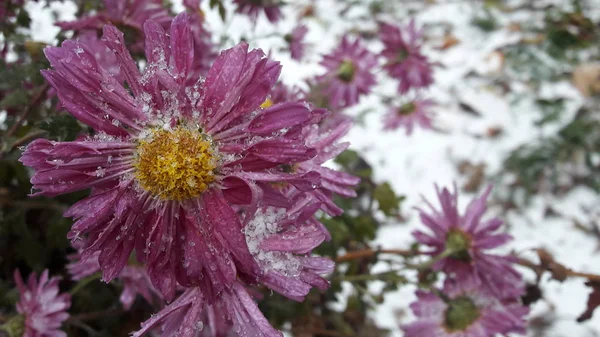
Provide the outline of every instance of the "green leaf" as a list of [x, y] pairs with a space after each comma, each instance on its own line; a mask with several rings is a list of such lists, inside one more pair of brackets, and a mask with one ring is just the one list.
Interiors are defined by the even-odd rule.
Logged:
[[353, 219], [353, 230], [352, 234], [354, 234], [354, 239], [358, 241], [371, 240], [375, 239], [377, 229], [379, 225], [373, 216], [369, 215], [362, 215]]
[[226, 10], [224, 5], [222, 4], [224, 3], [219, 2], [219, 6], [218, 8], [219, 14], [223, 22], [227, 21], [226, 20]]
[[68, 114], [62, 114], [64, 115], [53, 116], [50, 120], [44, 121], [39, 124], [39, 128], [43, 130], [48, 131], [50, 140], [51, 139], [62, 141], [70, 141], [74, 140], [78, 133], [82, 131], [82, 129], [80, 125], [74, 117]]
[[356, 151], [352, 150], [345, 150], [334, 159], [335, 162], [341, 165], [346, 172], [356, 175], [362, 178], [370, 178], [372, 175], [372, 169], [370, 165], [362, 158], [359, 155]]
[[16, 90], [7, 94], [0, 102], [0, 108], [4, 109], [11, 108], [15, 108], [22, 107], [26, 106], [29, 100], [29, 97], [26, 91], [22, 90]]
[[536, 125], [539, 126], [552, 122], [557, 121], [565, 109], [565, 100], [562, 98], [555, 99], [537, 99], [535, 102], [542, 112], [543, 115], [541, 119], [535, 122]]
[[21, 8], [17, 17], [16, 21], [19, 26], [24, 27], [29, 27], [31, 22], [31, 19], [27, 11], [23, 8]]
[[374, 199], [379, 203], [379, 208], [384, 214], [388, 216], [392, 216], [398, 214], [401, 202], [405, 198], [402, 196], [397, 196], [389, 183], [386, 182], [377, 186], [373, 194]]

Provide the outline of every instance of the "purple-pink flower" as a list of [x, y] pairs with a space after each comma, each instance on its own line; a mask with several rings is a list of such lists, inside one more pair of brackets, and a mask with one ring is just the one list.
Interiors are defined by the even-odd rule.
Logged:
[[514, 333], [524, 334], [526, 330], [526, 322], [524, 318], [529, 310], [513, 299], [509, 300], [498, 299], [494, 294], [479, 285], [475, 279], [469, 278], [461, 281], [447, 279], [442, 290], [443, 298], [435, 293], [426, 292], [421, 290], [417, 291], [417, 301], [411, 304], [411, 309], [417, 318], [415, 322], [402, 326], [406, 337], [421, 337], [425, 336], [448, 337], [492, 337]]
[[282, 5], [282, 1], [278, 0], [233, 0], [237, 5], [236, 12], [249, 16], [252, 21], [256, 22], [261, 11], [263, 11], [268, 19], [271, 23], [275, 23], [283, 17], [280, 7]]
[[304, 54], [305, 45], [304, 40], [305, 36], [308, 32], [308, 28], [303, 24], [295, 27], [290, 34], [285, 35], [285, 39], [288, 44], [292, 59], [299, 61], [303, 58]]
[[55, 277], [49, 278], [48, 270], [44, 270], [41, 275], [39, 281], [35, 273], [30, 274], [26, 285], [24, 283], [20, 273], [17, 269], [14, 273], [14, 279], [20, 294], [20, 298], [16, 305], [17, 312], [24, 317], [24, 330], [23, 337], [67, 337], [66, 333], [60, 330], [62, 323], [70, 316], [67, 312], [71, 304], [69, 294], [59, 294], [59, 278]]
[[433, 72], [431, 63], [428, 60], [421, 52], [422, 31], [417, 29], [412, 19], [408, 25], [401, 27], [385, 23], [381, 23], [379, 29], [379, 36], [384, 45], [384, 49], [381, 53], [387, 60], [384, 67], [388, 72], [390, 76], [400, 81], [398, 89], [400, 93], [405, 93], [410, 89], [415, 89], [427, 87], [433, 83]]
[[[98, 132], [93, 138], [71, 142], [53, 142], [40, 138], [29, 145], [20, 160], [37, 171], [31, 180], [37, 195], [55, 195], [93, 188], [91, 196], [75, 204], [64, 214], [76, 220], [68, 237], [74, 240], [87, 235], [89, 239], [82, 253], [84, 259], [100, 250], [99, 262], [106, 282], [119, 275], [134, 248], [139, 261], [147, 264], [148, 272], [155, 286], [169, 299], [175, 295], [176, 283], [188, 286], [205, 277], [224, 287], [236, 278], [236, 269], [251, 275], [259, 271], [245, 245], [240, 221], [231, 204], [252, 206], [259, 203], [262, 193], [259, 184], [279, 182], [291, 184], [301, 191], [311, 191], [320, 186], [321, 175], [315, 171], [299, 173], [273, 172], [276, 167], [304, 162], [315, 157], [319, 151], [307, 145], [305, 137], [297, 131], [327, 115], [302, 103], [283, 103], [263, 110], [259, 108], [279, 76], [280, 64], [267, 59], [260, 50], [249, 51], [245, 43], [221, 53], [209, 71], [205, 81], [187, 87], [187, 73], [191, 71], [194, 57], [193, 41], [186, 14], [182, 13], [173, 22], [169, 37], [158, 24], [150, 21], [145, 24], [147, 64], [144, 73], [140, 74], [124, 46], [123, 35], [113, 26], [105, 26], [103, 39], [118, 58], [132, 95], [97, 62], [86, 45], [76, 41], [65, 41], [61, 47], [48, 47], [45, 52], [54, 69], [43, 72], [68, 111]], [[208, 266], [213, 263], [219, 265], [216, 272]]]
[[418, 242], [430, 248], [429, 255], [443, 257], [440, 261], [436, 262], [433, 267], [461, 280], [476, 277], [493, 293], [503, 298], [520, 296], [524, 289], [524, 283], [520, 274], [513, 267], [515, 260], [512, 256], [490, 253], [491, 249], [498, 248], [513, 239], [509, 234], [498, 232], [503, 222], [498, 218], [481, 220], [487, 208], [486, 201], [492, 188], [488, 187], [481, 197], [473, 199], [466, 209], [465, 213], [461, 215], [458, 209], [458, 194], [454, 185], [454, 193], [445, 188], [441, 190], [436, 186], [437, 194], [442, 209], [437, 209], [428, 202], [429, 210], [419, 209], [421, 220], [431, 232], [415, 231], [413, 234]]
[[417, 125], [424, 129], [429, 129], [433, 126], [431, 124], [432, 122], [433, 114], [431, 110], [435, 103], [430, 99], [421, 99], [417, 98], [398, 107], [391, 107], [384, 116], [384, 130], [395, 130], [401, 127], [405, 128], [406, 135], [411, 135], [416, 125]]
[[321, 64], [327, 69], [327, 73], [318, 77], [317, 80], [324, 86], [324, 90], [329, 99], [329, 105], [334, 109], [346, 107], [357, 104], [361, 95], [368, 94], [375, 83], [374, 69], [377, 65], [377, 60], [374, 54], [362, 46], [358, 38], [351, 43], [348, 36], [344, 36], [339, 46], [330, 54], [324, 56]]
[[[190, 73], [196, 76], [194, 38], [188, 14], [182, 13], [173, 20], [168, 35], [158, 23], [149, 21], [144, 24], [146, 65], [142, 74], [126, 48], [122, 33], [111, 25], [104, 26], [102, 39], [119, 64], [125, 85], [98, 61], [85, 41], [66, 40], [60, 47], [49, 47], [44, 50], [53, 69], [42, 71], [64, 106], [75, 117], [95, 129], [94, 135], [71, 142], [60, 142], [38, 139], [28, 145], [20, 160], [35, 171], [31, 181], [36, 195], [52, 196], [90, 189], [90, 195], [72, 206], [64, 215], [75, 220], [68, 237], [73, 241], [84, 240], [79, 257], [85, 265], [96, 258], [106, 281], [127, 276], [132, 255], [142, 263], [154, 287], [170, 302], [179, 288], [190, 288], [175, 303], [190, 301], [177, 317], [204, 317], [210, 323], [212, 311], [219, 311], [218, 331], [239, 329], [241, 323], [267, 336], [276, 334], [247, 295], [241, 283], [250, 285], [263, 283], [291, 298], [300, 300], [313, 285], [324, 290], [329, 284], [319, 275], [332, 269], [332, 261], [309, 256], [310, 250], [330, 236], [313, 216], [318, 207], [333, 213], [342, 211], [331, 202], [332, 193], [350, 197], [359, 179], [321, 166], [348, 146], [336, 143], [349, 127], [348, 122], [322, 129], [318, 126], [330, 112], [303, 102], [284, 102], [270, 106], [265, 104], [281, 70], [279, 63], [268, 59], [261, 50], [250, 50], [244, 42], [218, 55], [205, 77], [190, 81]], [[276, 228], [291, 235], [308, 235], [314, 239], [302, 249], [263, 246], [263, 242], [284, 244], [279, 232], [270, 232], [248, 237], [255, 217], [274, 208], [287, 215], [276, 219]], [[262, 253], [290, 260], [289, 269], [280, 268], [259, 259]], [[88, 266], [71, 267], [73, 272], [82, 275]], [[127, 287], [128, 295], [144, 291]], [[179, 330], [167, 323], [167, 331]], [[200, 314], [193, 310], [210, 308]], [[124, 304], [129, 303], [132, 296], [126, 296]]]

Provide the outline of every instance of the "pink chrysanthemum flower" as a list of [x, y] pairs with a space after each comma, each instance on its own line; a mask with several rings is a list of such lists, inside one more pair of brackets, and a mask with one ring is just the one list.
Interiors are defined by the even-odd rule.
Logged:
[[397, 26], [385, 23], [380, 23], [380, 29], [379, 36], [384, 45], [384, 49], [381, 54], [388, 60], [384, 66], [392, 78], [400, 80], [398, 89], [400, 93], [405, 93], [410, 89], [422, 88], [427, 87], [433, 83], [432, 66], [425, 56], [421, 54], [421, 50], [422, 31], [416, 29], [414, 21], [412, 19], [409, 24], [401, 28]]
[[[141, 296], [149, 303], [155, 303], [163, 301], [162, 295], [153, 286], [150, 279], [145, 270], [142, 266], [132, 265], [127, 264], [117, 276], [124, 286], [120, 296], [120, 300], [125, 310], [129, 310], [133, 304], [138, 294]], [[71, 262], [66, 266], [73, 280], [78, 281], [95, 273], [100, 271], [100, 266], [98, 260], [101, 251], [97, 251], [86, 259], [81, 259], [81, 255], [79, 251], [84, 247], [84, 240], [80, 240], [73, 243], [74, 248], [78, 249], [78, 253], [67, 256]]]
[[61, 324], [70, 316], [67, 312], [71, 304], [69, 294], [59, 294], [59, 278], [55, 277], [49, 279], [49, 274], [47, 269], [40, 276], [39, 283], [35, 273], [30, 274], [27, 284], [24, 283], [19, 271], [15, 271], [14, 278], [20, 294], [20, 298], [16, 305], [17, 312], [24, 317], [24, 328], [23, 337], [67, 337], [66, 333], [60, 330]]
[[283, 15], [280, 8], [282, 1], [278, 0], [233, 0], [237, 5], [236, 12], [248, 15], [253, 22], [256, 22], [261, 11], [263, 11], [268, 19], [271, 23], [275, 23], [281, 19]]
[[475, 276], [481, 280], [484, 286], [494, 293], [503, 298], [520, 296], [524, 288], [524, 283], [520, 274], [513, 267], [515, 259], [509, 256], [490, 253], [489, 250], [499, 247], [512, 240], [511, 235], [497, 232], [504, 222], [498, 218], [492, 218], [483, 222], [482, 217], [487, 208], [486, 201], [492, 188], [488, 187], [481, 197], [473, 199], [466, 209], [464, 215], [460, 215], [458, 209], [458, 194], [454, 185], [454, 194], [445, 188], [441, 190], [436, 186], [437, 193], [442, 209], [438, 210], [428, 202], [429, 211], [419, 209], [421, 220], [430, 230], [430, 234], [415, 230], [413, 234], [418, 242], [433, 249], [428, 254], [434, 256], [446, 256], [434, 265], [434, 269], [443, 271], [461, 280]]
[[406, 337], [421, 337], [425, 336], [446, 337], [493, 337], [510, 333], [524, 334], [526, 330], [526, 323], [524, 316], [528, 314], [528, 309], [513, 300], [506, 301], [498, 298], [484, 288], [481, 288], [476, 280], [471, 278], [459, 281], [450, 279], [446, 280], [443, 291], [443, 298], [435, 294], [420, 290], [416, 291], [417, 301], [411, 304], [411, 308], [418, 321], [402, 326]]
[[430, 129], [433, 116], [431, 109], [435, 103], [430, 99], [415, 99], [398, 107], [391, 107], [388, 111], [388, 113], [384, 115], [384, 130], [395, 130], [401, 127], [405, 128], [406, 135], [411, 135], [414, 129], [415, 125], [419, 125], [422, 129]]
[[185, 85], [194, 57], [193, 41], [187, 21], [187, 14], [183, 13], [174, 19], [168, 36], [158, 24], [149, 21], [145, 25], [147, 63], [144, 73], [140, 74], [125, 47], [122, 34], [113, 26], [105, 26], [103, 39], [118, 58], [129, 89], [127, 90], [96, 62], [87, 46], [77, 41], [65, 41], [61, 47], [48, 47], [45, 52], [54, 70], [44, 71], [43, 75], [57, 91], [61, 102], [75, 117], [93, 127], [98, 133], [89, 139], [70, 142], [53, 142], [39, 138], [27, 147], [20, 160], [36, 170], [31, 180], [37, 195], [51, 196], [92, 188], [92, 195], [71, 207], [64, 215], [76, 219], [68, 237], [74, 240], [87, 236], [88, 240], [81, 256], [85, 259], [100, 250], [99, 261], [106, 282], [119, 275], [134, 249], [136, 258], [145, 265], [153, 283], [168, 300], [174, 298], [177, 282], [185, 287], [210, 280], [216, 294], [221, 292], [236, 280], [238, 273], [259, 278], [261, 273], [246, 245], [241, 220], [232, 205], [255, 208], [267, 193], [260, 187], [283, 182], [302, 192], [312, 191], [321, 186], [321, 175], [315, 170], [299, 173], [286, 172], [276, 169], [286, 165], [295, 165], [315, 158], [320, 151], [308, 145], [302, 129], [323, 119], [326, 114], [303, 103], [282, 103], [266, 109], [259, 109], [279, 76], [280, 64], [269, 60], [260, 50], [249, 51], [245, 43], [220, 53], [205, 79], [192, 86]]
[[348, 36], [344, 36], [339, 47], [330, 54], [324, 56], [321, 64], [327, 69], [327, 73], [318, 77], [317, 80], [325, 86], [324, 90], [329, 99], [329, 105], [334, 109], [351, 106], [357, 104], [361, 95], [368, 94], [375, 83], [376, 83], [373, 71], [377, 64], [376, 56], [362, 46], [359, 39], [350, 42]]
[[195, 287], [189, 288], [180, 296], [147, 321], [142, 324], [142, 329], [134, 333], [132, 337], [140, 337], [154, 329], [160, 327], [162, 337], [227, 337], [231, 336], [258, 337], [282, 337], [282, 333], [274, 329], [263, 315], [252, 298], [242, 284], [236, 282], [229, 288], [223, 290], [218, 296], [210, 295], [206, 287]]
[[304, 54], [305, 45], [304, 40], [305, 36], [308, 32], [308, 28], [304, 25], [298, 25], [292, 30], [291, 34], [285, 35], [285, 39], [288, 44], [292, 59], [299, 61], [303, 58]]

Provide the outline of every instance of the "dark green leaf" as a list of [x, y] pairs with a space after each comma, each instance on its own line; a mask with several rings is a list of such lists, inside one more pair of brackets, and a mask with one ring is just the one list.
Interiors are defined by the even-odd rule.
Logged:
[[377, 186], [373, 194], [374, 199], [379, 203], [379, 208], [384, 214], [388, 216], [392, 216], [399, 213], [400, 202], [405, 198], [402, 196], [397, 196], [389, 183], [386, 182]]

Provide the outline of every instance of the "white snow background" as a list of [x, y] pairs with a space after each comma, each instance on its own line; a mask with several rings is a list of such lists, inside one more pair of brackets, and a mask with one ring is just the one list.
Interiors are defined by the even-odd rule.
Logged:
[[[407, 24], [409, 7], [421, 8], [413, 16], [419, 25], [430, 27], [441, 22], [450, 24], [459, 43], [445, 52], [432, 48], [432, 42], [425, 43], [425, 54], [444, 66], [436, 68], [435, 83], [425, 95], [437, 101], [435, 126], [443, 132], [417, 130], [410, 138], [402, 131], [382, 132], [382, 115], [387, 111], [374, 94], [363, 98], [358, 106], [348, 109], [347, 113], [355, 116], [366, 108], [374, 109], [364, 120], [364, 125], [356, 125], [347, 136], [352, 148], [362, 154], [373, 167], [376, 181], [389, 181], [397, 192], [406, 196], [402, 211], [408, 219], [407, 223], [385, 225], [372, 245], [388, 249], [405, 248], [412, 242], [411, 231], [422, 226], [413, 207], [423, 205], [420, 195], [435, 201], [434, 183], [448, 187], [455, 181], [460, 185], [464, 182], [456, 169], [456, 161], [467, 159], [473, 163], [486, 163], [488, 175], [501, 169], [502, 160], [516, 147], [554, 133], [573, 118], [576, 111], [585, 101], [568, 81], [545, 85], [541, 91], [546, 98], [568, 97], [567, 110], [559, 122], [539, 128], [532, 123], [541, 117], [531, 99], [511, 106], [509, 96], [495, 92], [479, 81], [465, 78], [467, 73], [490, 74], [497, 70], [498, 64], [490, 55], [496, 48], [519, 41], [519, 34], [503, 28], [485, 34], [471, 23], [474, 14], [482, 9], [479, 1], [440, 1], [425, 5], [419, 1], [407, 1], [401, 12], [390, 14], [389, 21]], [[216, 11], [208, 9], [208, 1], [203, 1], [202, 7], [215, 42], [224, 41], [223, 47], [231, 47], [243, 36], [247, 37], [252, 47], [260, 47], [283, 64], [282, 79], [286, 84], [293, 85], [324, 71], [318, 63], [322, 55], [336, 47], [342, 35], [353, 28], [375, 29], [374, 22], [365, 18], [368, 13], [368, 6], [355, 6], [348, 13], [349, 19], [342, 19], [334, 14], [344, 6], [342, 2], [331, 0], [314, 1], [316, 17], [301, 20], [310, 28], [306, 40], [309, 45], [303, 62], [292, 61], [281, 35], [288, 33], [298, 24], [299, 11], [311, 1], [289, 1], [284, 11], [285, 18], [274, 27], [261, 15], [255, 28], [247, 18], [237, 15], [231, 20], [233, 8], [228, 4], [228, 21], [224, 24]], [[600, 274], [600, 259], [597, 240], [573, 228], [573, 221], [567, 218], [543, 218], [544, 209], [549, 205], [567, 216], [584, 221], [591, 216], [582, 210], [582, 205], [597, 210], [598, 197], [592, 190], [577, 188], [561, 199], [545, 196], [535, 197], [530, 208], [520, 214], [510, 213], [504, 218], [516, 240], [509, 247], [535, 261], [532, 249], [542, 247], [548, 249], [558, 261], [578, 271]], [[547, 301], [539, 301], [533, 307], [531, 318], [554, 308], [553, 324], [546, 337], [585, 337], [600, 336], [600, 313], [582, 325], [574, 321], [584, 310], [589, 288], [584, 287], [584, 279], [570, 279], [561, 284], [552, 280], [542, 282]], [[31, 28], [34, 40], [55, 44], [54, 37], [59, 30], [52, 25], [54, 12], [62, 20], [73, 20], [76, 7], [71, 1], [45, 7], [43, 2], [27, 4], [32, 20]], [[414, 299], [413, 288], [407, 286], [386, 295], [385, 301], [371, 315], [382, 326], [392, 330], [392, 336], [403, 336], [398, 326], [413, 319], [406, 306]], [[501, 25], [515, 21], [532, 21], [542, 19], [516, 13], [496, 13]], [[374, 92], [396, 96], [396, 82], [381, 80]], [[484, 134], [489, 127], [502, 127], [503, 135], [497, 138], [475, 138], [472, 134]], [[462, 113], [458, 105], [459, 100], [469, 104], [483, 116], [477, 117]], [[473, 195], [460, 193], [460, 204], [465, 207]], [[374, 42], [367, 44], [374, 53], [382, 49], [381, 43]], [[177, 12], [183, 9], [180, 0], [173, 6]], [[523, 269], [525, 277], [533, 278], [533, 272]], [[372, 282], [371, 287], [375, 290], [383, 284]], [[340, 298], [339, 308], [344, 306], [344, 298]], [[567, 5], [569, 0], [554, 2]], [[349, 292], [351, 288], [348, 283], [344, 288]]]

